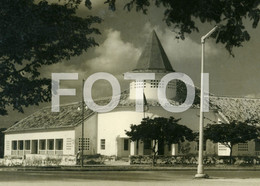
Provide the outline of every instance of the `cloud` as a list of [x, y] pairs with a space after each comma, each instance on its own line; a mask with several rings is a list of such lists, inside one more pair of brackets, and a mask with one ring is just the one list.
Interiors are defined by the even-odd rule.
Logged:
[[120, 32], [115, 30], [110, 29], [105, 31], [107, 37], [105, 40], [99, 47], [95, 48], [94, 52], [96, 57], [90, 59], [85, 62], [85, 68], [90, 69], [91, 69], [91, 72], [102, 72], [100, 71], [111, 73], [114, 75], [118, 75], [128, 71], [134, 68], [139, 57], [141, 52], [140, 49], [136, 48], [133, 44], [128, 42], [124, 42], [121, 37]]
[[[116, 77], [121, 84], [122, 85], [121, 90], [128, 88], [128, 81], [124, 80], [122, 74], [129, 71], [134, 68], [139, 57], [141, 53], [140, 49], [135, 47], [132, 43], [126, 42], [122, 40], [120, 32], [112, 29], [105, 30], [106, 38], [102, 44], [94, 49], [94, 57], [85, 61], [85, 65], [83, 65], [82, 69], [88, 69], [88, 76], [94, 73], [99, 72], [104, 72], [109, 73]], [[107, 94], [111, 93], [111, 88], [110, 84], [106, 81], [98, 81], [94, 85], [92, 92], [95, 98], [102, 96], [107, 96]]]

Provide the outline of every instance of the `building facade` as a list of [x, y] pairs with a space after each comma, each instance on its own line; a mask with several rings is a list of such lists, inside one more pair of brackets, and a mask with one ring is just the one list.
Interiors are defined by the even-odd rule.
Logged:
[[[81, 103], [74, 103], [60, 106], [60, 112], [56, 113], [52, 112], [50, 107], [43, 108], [20, 121], [5, 131], [5, 156], [24, 156], [28, 154], [55, 155], [74, 155], [83, 148], [84, 154], [92, 155], [99, 154], [109, 156], [127, 157], [130, 155], [151, 155], [151, 150], [152, 142], [131, 142], [124, 132], [130, 129], [130, 124], [140, 124], [144, 116], [149, 118], [162, 117], [170, 118], [168, 117], [181, 118], [179, 123], [188, 127], [194, 131], [198, 131], [199, 127], [199, 104], [195, 104], [199, 97], [196, 92], [195, 101], [191, 108], [181, 113], [174, 113], [166, 111], [159, 103], [157, 94], [160, 83], [162, 77], [169, 73], [175, 72], [155, 32], [153, 31], [138, 61], [136, 68], [131, 71], [131, 73], [155, 73], [155, 79], [142, 82], [134, 80], [130, 82], [128, 90], [122, 92], [118, 106], [112, 111], [105, 113], [96, 113], [86, 107], [84, 113], [84, 120], [82, 123], [82, 110]], [[214, 122], [227, 122], [233, 119], [246, 119], [251, 115], [259, 116], [260, 100], [254, 99], [219, 97], [210, 95], [210, 108], [209, 112], [205, 113], [205, 125]], [[183, 142], [185, 143], [168, 145], [161, 144], [159, 148], [162, 155], [198, 154], [198, 142]], [[183, 87], [176, 81], [170, 81], [166, 87], [166, 96], [170, 104], [177, 106], [182, 105], [181, 97], [186, 95]], [[234, 146], [233, 155], [259, 155], [260, 151], [260, 142], [251, 141], [250, 142]], [[225, 156], [229, 155], [229, 149], [222, 145], [207, 141], [204, 149], [206, 154]], [[144, 112], [136, 112], [135, 108], [136, 92], [136, 88], [142, 88], [147, 101], [148, 109]], [[103, 105], [108, 104], [111, 99], [101, 99], [94, 102]], [[84, 128], [84, 136], [82, 145], [82, 128]], [[81, 126], [84, 122], [84, 127]]]

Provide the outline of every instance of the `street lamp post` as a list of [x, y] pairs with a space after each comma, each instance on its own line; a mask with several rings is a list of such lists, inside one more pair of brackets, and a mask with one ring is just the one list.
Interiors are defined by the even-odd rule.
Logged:
[[83, 89], [85, 80], [83, 78], [82, 85], [82, 134], [81, 138], [82, 136], [81, 141], [81, 152], [82, 150], [81, 155], [81, 167], [85, 166], [84, 165], [84, 161], [83, 163], [84, 157], [83, 158], [84, 152], [84, 108], [85, 110], [84, 105], [85, 105], [84, 102], [84, 93]]
[[201, 87], [200, 94], [201, 92], [200, 99], [200, 110], [199, 129], [199, 146], [198, 163], [197, 174], [194, 176], [197, 178], [206, 178], [209, 176], [206, 174], [204, 174], [203, 157], [203, 138], [204, 120], [204, 115], [203, 111], [204, 101], [204, 67], [205, 49], [205, 40], [219, 27], [217, 26], [216, 26], [205, 35], [201, 37], [202, 52], [201, 55]]

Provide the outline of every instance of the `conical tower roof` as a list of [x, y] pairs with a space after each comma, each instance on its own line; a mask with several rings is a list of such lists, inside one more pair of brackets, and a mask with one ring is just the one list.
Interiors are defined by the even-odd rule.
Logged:
[[155, 31], [153, 30], [147, 43], [139, 59], [138, 60], [136, 68], [132, 71], [137, 71], [156, 70], [165, 71], [174, 72], [174, 71], [168, 58], [161, 44]]

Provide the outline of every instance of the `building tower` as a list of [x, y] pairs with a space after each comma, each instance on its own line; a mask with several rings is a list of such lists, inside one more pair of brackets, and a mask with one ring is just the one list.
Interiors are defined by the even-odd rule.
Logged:
[[[159, 83], [162, 77], [169, 73], [174, 72], [175, 72], [172, 67], [170, 62], [161, 44], [155, 31], [153, 30], [145, 47], [139, 59], [138, 60], [136, 68], [131, 72], [134, 73], [155, 73], [155, 79], [153, 80], [145, 80], [144, 83], [136, 81], [132, 81], [130, 84], [130, 92], [129, 99], [135, 100], [136, 88], [143, 88], [144, 92], [145, 95], [147, 100], [158, 100], [157, 94]], [[176, 95], [176, 81], [170, 81], [167, 86], [166, 89], [166, 96], [169, 100], [170, 99], [174, 98]]]

